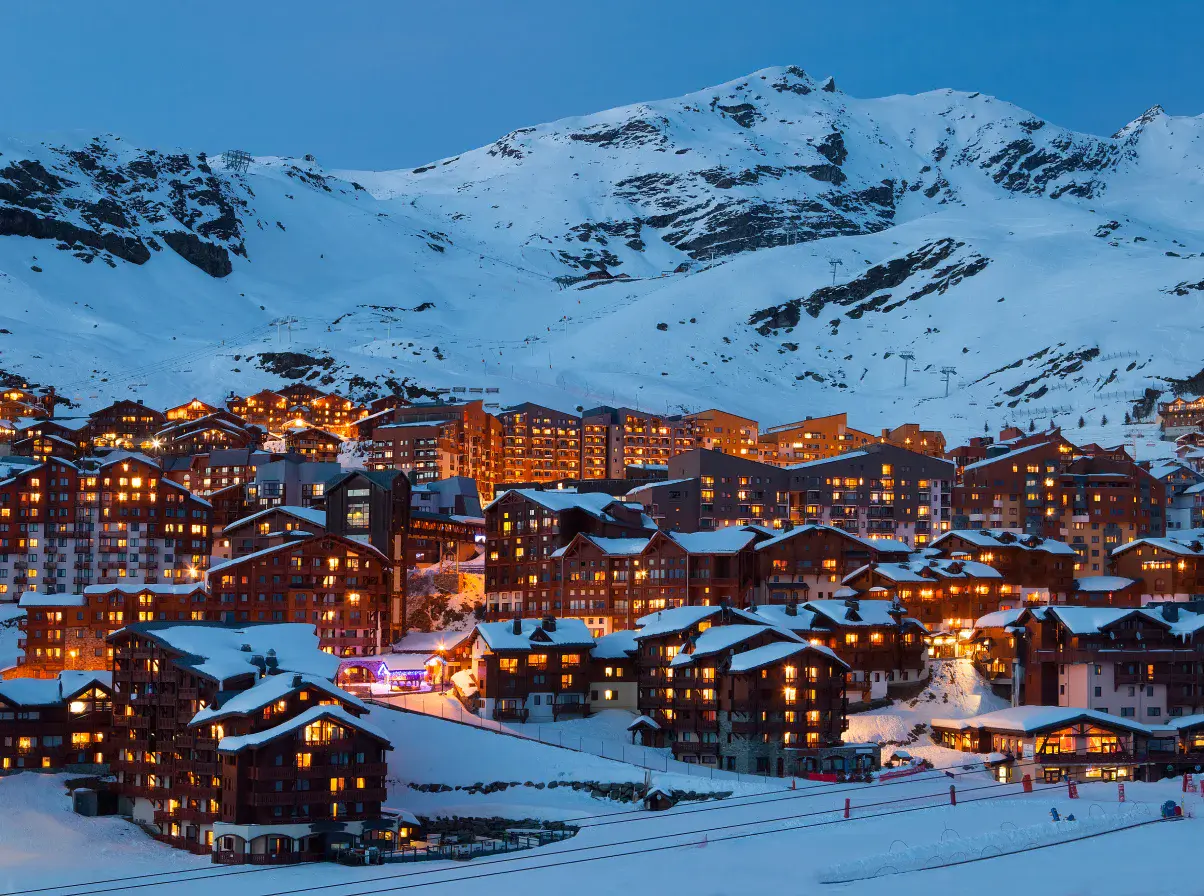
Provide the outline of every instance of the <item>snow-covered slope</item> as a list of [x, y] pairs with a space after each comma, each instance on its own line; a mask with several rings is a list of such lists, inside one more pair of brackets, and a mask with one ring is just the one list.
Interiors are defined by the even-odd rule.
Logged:
[[410, 171], [328, 172], [312, 159], [259, 158], [242, 174], [197, 153], [156, 153], [107, 137], [85, 145], [0, 143], [0, 369], [59, 387], [86, 407], [134, 391], [157, 403], [257, 387], [277, 374], [311, 376], [360, 394], [400, 387], [495, 387], [501, 404], [530, 399], [566, 408], [615, 401], [661, 410], [725, 405], [771, 423], [848, 408], [865, 429], [919, 418], [961, 437], [1001, 423], [1119, 419], [1148, 390], [1200, 389], [1199, 300], [1204, 294], [1204, 240], [1196, 211], [1204, 199], [1203, 118], [1172, 118], [1155, 107], [1107, 139], [1070, 132], [993, 97], [951, 91], [859, 100], [792, 67], [771, 69], [698, 93], [514, 131], [490, 145]]

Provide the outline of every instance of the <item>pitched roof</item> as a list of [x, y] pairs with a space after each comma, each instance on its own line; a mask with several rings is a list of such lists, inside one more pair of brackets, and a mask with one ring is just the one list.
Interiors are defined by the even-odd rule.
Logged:
[[[702, 621], [722, 612], [725, 608], [716, 604], [708, 606], [685, 606], [661, 610], [638, 619], [636, 624], [640, 627], [636, 635], [637, 640], [669, 634], [683, 631]], [[729, 612], [745, 621], [764, 624], [762, 620], [753, 613], [729, 608]]]
[[477, 624], [476, 631], [491, 650], [526, 650], [549, 646], [570, 647], [593, 647], [594, 637], [582, 619], [574, 618], [557, 618], [554, 631], [545, 629], [540, 619], [520, 619], [520, 633], [514, 633], [514, 620]]
[[112, 690], [112, 673], [107, 671], [72, 671], [61, 672], [54, 679], [18, 678], [0, 681], [0, 700], [16, 706], [49, 706], [63, 703], [95, 685], [99, 685], [107, 691]]
[[234, 529], [239, 528], [271, 513], [280, 512], [307, 524], [320, 526], [325, 530], [327, 517], [325, 510], [289, 505], [282, 505], [265, 509], [231, 522], [224, 528], [223, 532], [227, 533]]
[[328, 719], [378, 738], [388, 744], [391, 750], [391, 742], [387, 735], [373, 725], [337, 706], [331, 705], [315, 706], [276, 726], [247, 735], [223, 737], [218, 743], [218, 751], [222, 753], [235, 753], [245, 749], [258, 747], [271, 742], [321, 719]]
[[725, 527], [714, 530], [689, 533], [671, 532], [667, 533], [668, 537], [683, 547], [689, 554], [734, 554], [745, 548], [758, 537], [756, 532], [743, 527]]
[[743, 642], [771, 631], [777, 632], [782, 637], [796, 643], [799, 639], [793, 633], [774, 628], [759, 621], [755, 624], [736, 624], [713, 626], [703, 631], [694, 639], [689, 652], [681, 651], [672, 660], [670, 665], [674, 667], [688, 665], [696, 659], [716, 654], [735, 647]]
[[847, 670], [851, 667], [828, 647], [808, 643], [798, 644], [787, 641], [765, 645], [733, 655], [728, 671], [736, 674], [756, 670], [794, 656], [807, 653], [817, 653]]
[[1150, 727], [1099, 711], [1072, 707], [1034, 706], [1029, 705], [1007, 708], [963, 719], [932, 719], [931, 727], [961, 730], [972, 729], [982, 729], [1022, 734], [1033, 734], [1081, 721], [1092, 722], [1148, 735], [1154, 731]]
[[333, 680], [339, 665], [338, 658], [319, 649], [319, 641], [314, 626], [306, 623], [270, 623], [237, 625], [205, 622], [145, 622], [132, 624], [108, 636], [110, 640], [131, 634], [149, 638], [182, 656], [176, 662], [199, 674], [219, 682], [241, 675], [251, 674], [260, 675], [261, 669], [251, 662], [257, 655], [265, 660], [274, 656], [277, 669], [287, 672], [305, 673]]
[[219, 692], [219, 702], [201, 709], [196, 713], [188, 724], [192, 726], [213, 721], [233, 715], [244, 715], [255, 712], [295, 692], [308, 688], [316, 689], [329, 696], [367, 711], [368, 707], [358, 698], [337, 687], [332, 681], [322, 677], [308, 674], [285, 673], [270, 675], [260, 679], [251, 687], [234, 693]]

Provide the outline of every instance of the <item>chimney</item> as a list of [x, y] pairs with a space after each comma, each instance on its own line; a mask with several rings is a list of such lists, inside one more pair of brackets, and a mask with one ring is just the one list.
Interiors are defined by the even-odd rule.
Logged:
[[1165, 621], [1173, 623], [1178, 621], [1179, 617], [1179, 608], [1176, 604], [1168, 603], [1162, 605], [1162, 616]]
[[545, 632], [556, 632], [556, 620], [554, 616], [549, 615], [544, 617], [541, 622], [541, 626]]
[[514, 635], [522, 635], [522, 622], [521, 617], [517, 616], [513, 619], [512, 631]]
[[303, 682], [301, 674], [294, 674], [292, 680], [292, 687], [296, 688], [301, 686]]
[[788, 616], [795, 617], [798, 613], [798, 602], [794, 592], [792, 590], [787, 598], [785, 613]]

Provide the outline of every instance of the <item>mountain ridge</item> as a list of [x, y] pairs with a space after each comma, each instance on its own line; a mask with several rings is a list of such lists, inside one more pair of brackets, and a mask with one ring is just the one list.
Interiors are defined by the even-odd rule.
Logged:
[[[163, 404], [281, 382], [280, 370], [359, 393], [469, 385], [497, 388], [502, 404], [530, 399], [567, 408], [610, 400], [670, 409], [715, 404], [773, 421], [846, 408], [884, 426], [909, 416], [965, 434], [991, 424], [1106, 414], [1119, 421], [1134, 403], [1193, 381], [1201, 366], [1192, 306], [1204, 291], [1204, 241], [1193, 209], [1204, 197], [1203, 117], [1169, 116], [1155, 105], [1108, 137], [1076, 134], [992, 96], [947, 90], [863, 100], [789, 65], [688, 94], [515, 130], [485, 146], [405, 171], [328, 171], [311, 158], [260, 157], [239, 175], [206, 154], [132, 147], [116, 136], [55, 146], [0, 139], [0, 369], [61, 387], [81, 407], [137, 392]], [[905, 390], [899, 354], [906, 350], [917, 356]]]

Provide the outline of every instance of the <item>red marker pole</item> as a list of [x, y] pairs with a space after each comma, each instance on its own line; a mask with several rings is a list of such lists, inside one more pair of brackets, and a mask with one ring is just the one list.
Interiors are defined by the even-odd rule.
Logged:
[[850, 819], [851, 802], [850, 798], [845, 798], [844, 815], [844, 819]]
[[950, 802], [952, 806], [957, 806], [956, 791], [955, 785], [950, 785], [949, 792], [950, 790]]
[[1033, 784], [1031, 774], [1025, 774], [1022, 779], [1023, 793], [1033, 793]]

